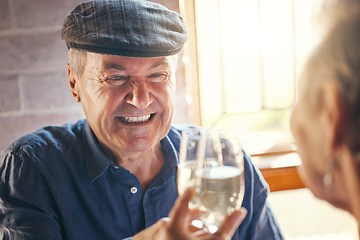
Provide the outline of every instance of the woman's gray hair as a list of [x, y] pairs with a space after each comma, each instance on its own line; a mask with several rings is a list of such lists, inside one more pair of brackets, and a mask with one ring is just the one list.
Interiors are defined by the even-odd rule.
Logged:
[[84, 70], [86, 63], [87, 57], [87, 53], [88, 52], [84, 51], [77, 50], [70, 48], [68, 52], [68, 61], [70, 68], [74, 73], [77, 77], [81, 77], [84, 71]]
[[[343, 14], [338, 14], [339, 18], [331, 24], [331, 27], [323, 40], [310, 57], [303, 73], [302, 77], [306, 83], [304, 91], [302, 94], [306, 94], [306, 101], [308, 101], [308, 106], [312, 109], [314, 113], [319, 111], [323, 105], [321, 101], [323, 98], [322, 86], [325, 81], [332, 81], [337, 85], [338, 93], [340, 97], [339, 102], [341, 109], [341, 122], [348, 129], [343, 129], [343, 133], [346, 137], [350, 148], [354, 153], [360, 151], [360, 14], [352, 14], [359, 11], [352, 9], [347, 17]], [[352, 3], [351, 8], [358, 7], [360, 10], [360, 3], [356, 6]], [[346, 11], [344, 5], [341, 11]]]

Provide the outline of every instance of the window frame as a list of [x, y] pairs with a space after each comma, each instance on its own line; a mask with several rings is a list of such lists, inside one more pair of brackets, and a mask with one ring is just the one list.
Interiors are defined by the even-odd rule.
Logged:
[[[296, 148], [292, 141], [280, 148], [256, 153], [250, 153], [255, 166], [257, 166], [263, 175], [269, 186], [271, 192], [278, 191], [296, 189], [306, 187], [299, 174], [298, 168], [300, 164], [299, 157], [296, 152]], [[196, 23], [195, 0], [179, 0], [180, 12], [185, 19], [188, 27], [189, 35], [189, 39], [184, 48], [183, 58], [185, 69], [185, 85], [187, 96], [188, 94], [187, 101], [189, 105], [189, 110], [190, 120], [192, 124], [200, 126], [202, 125], [200, 94], [199, 72]], [[279, 159], [290, 159], [288, 160], [279, 161]]]

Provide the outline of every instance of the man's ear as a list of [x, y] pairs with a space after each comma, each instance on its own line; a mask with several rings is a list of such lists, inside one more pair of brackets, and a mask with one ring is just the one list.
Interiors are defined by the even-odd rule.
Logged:
[[343, 102], [339, 93], [337, 85], [331, 81], [326, 81], [323, 86], [323, 92], [322, 96], [323, 100], [323, 104], [321, 112], [321, 126], [323, 129], [326, 152], [333, 153], [341, 145], [345, 143], [346, 139], [345, 140], [347, 125], [347, 114], [345, 109], [343, 106]]
[[77, 88], [77, 78], [76, 78], [74, 73], [71, 69], [68, 63], [67, 65], [67, 69], [69, 84], [72, 96], [72, 97], [76, 102], [80, 102], [81, 101]]

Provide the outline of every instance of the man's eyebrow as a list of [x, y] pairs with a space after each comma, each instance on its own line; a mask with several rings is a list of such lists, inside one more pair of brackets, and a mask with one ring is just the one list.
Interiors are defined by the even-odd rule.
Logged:
[[118, 70], [126, 70], [126, 68], [120, 65], [116, 64], [108, 63], [110, 64], [105, 64], [104, 67], [105, 70], [113, 69]]
[[[115, 69], [116, 70], [126, 70], [126, 68], [120, 65], [112, 63], [108, 63], [104, 64], [104, 69], [107, 70]], [[169, 66], [169, 61], [165, 58], [163, 59], [162, 59], [154, 63], [151, 67], [152, 68], [156, 68], [163, 65], [168, 66]]]
[[160, 67], [158, 66], [164, 65], [169, 66], [169, 63], [167, 59], [165, 58], [153, 64], [152, 67], [153, 68]]

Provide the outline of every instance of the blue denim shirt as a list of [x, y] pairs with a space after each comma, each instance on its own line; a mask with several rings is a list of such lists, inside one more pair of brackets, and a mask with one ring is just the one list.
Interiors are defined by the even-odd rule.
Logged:
[[[19, 139], [6, 150], [0, 165], [0, 239], [34, 239], [38, 240], [61, 239], [87, 240], [98, 239], [122, 239], [130, 237], [153, 224], [162, 217], [166, 217], [171, 209], [178, 195], [176, 184], [176, 170], [181, 130], [187, 126], [172, 126], [170, 132], [161, 142], [165, 160], [165, 164], [146, 192], [142, 192], [140, 184], [136, 176], [120, 166], [113, 163], [103, 154], [98, 145], [97, 140], [85, 119], [73, 124], [67, 124], [61, 127], [46, 127]], [[251, 163], [249, 157], [246, 157], [245, 166], [246, 189], [243, 205], [248, 211], [248, 215], [236, 233], [233, 239], [283, 239], [281, 232], [266, 202], [268, 191], [266, 183]]]

